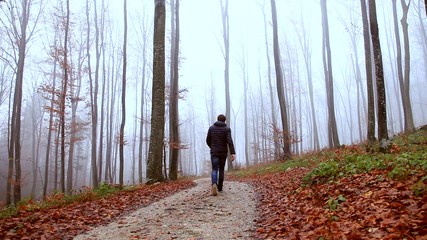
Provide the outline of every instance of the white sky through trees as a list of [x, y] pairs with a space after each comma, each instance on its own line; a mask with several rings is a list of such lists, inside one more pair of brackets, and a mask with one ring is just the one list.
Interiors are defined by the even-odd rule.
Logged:
[[[199, 161], [208, 159], [209, 150], [204, 141], [208, 127], [216, 119], [208, 119], [206, 106], [211, 89], [211, 79], [215, 86], [215, 116], [225, 112], [224, 59], [222, 52], [222, 27], [220, 0], [180, 0], [180, 89], [187, 89], [186, 99], [179, 102], [182, 140], [185, 144], [190, 142], [190, 135], [187, 131], [192, 125], [196, 126], [196, 139], [199, 144], [190, 147], [203, 154]], [[240, 156], [244, 156], [243, 127], [243, 74], [240, 64], [244, 56], [249, 84], [249, 97], [252, 101], [249, 106], [260, 104], [260, 76], [265, 106], [259, 106], [257, 111], [279, 111], [278, 107], [271, 109], [268, 98], [267, 68], [262, 7], [264, 2], [268, 22], [267, 29], [271, 60], [273, 61], [272, 48], [271, 8], [269, 0], [229, 0], [230, 46], [230, 77], [231, 111], [233, 116], [227, 116], [231, 121], [231, 126], [234, 133], [238, 161], [245, 162]], [[286, 89], [302, 97], [303, 117], [297, 120], [303, 130], [302, 141], [310, 141], [310, 132], [308, 123], [308, 89], [304, 63], [297, 37], [302, 30], [301, 21], [303, 18], [312, 51], [312, 64], [314, 91], [321, 146], [327, 145], [327, 122], [326, 99], [321, 51], [322, 43], [322, 31], [319, 0], [276, 0], [278, 19], [279, 40], [285, 81], [292, 79], [302, 86], [298, 89]], [[356, 28], [359, 34], [356, 40], [358, 45], [359, 65], [362, 70], [362, 80], [365, 87], [363, 43], [360, 0], [327, 0], [328, 16], [330, 31], [337, 124], [341, 143], [350, 144], [349, 122], [357, 126], [356, 101], [356, 85], [352, 62], [353, 53], [347, 28]], [[128, 0], [128, 69], [126, 133], [125, 138], [131, 144], [134, 117], [139, 117], [135, 104], [139, 104], [141, 96], [135, 92], [135, 88], [140, 88], [141, 71], [142, 67], [140, 26], [145, 23], [148, 28], [148, 54], [147, 85], [151, 87], [152, 38], [154, 6], [154, 0]], [[28, 47], [24, 81], [24, 92], [23, 112], [26, 105], [31, 105], [31, 96], [45, 79], [42, 69], [46, 69], [47, 48], [53, 39], [52, 18], [53, 6], [62, 1], [44, 0], [46, 6], [43, 12], [43, 20], [38, 23], [37, 32]], [[419, 38], [419, 24], [416, 9], [424, 12], [424, 24], [427, 25], [424, 6], [418, 6], [418, 0], [412, 0], [408, 19], [411, 50], [411, 97], [416, 127], [426, 123], [426, 114], [420, 109], [426, 109], [427, 96], [423, 93], [427, 88], [424, 64], [420, 49]], [[378, 20], [382, 47], [388, 109], [394, 118], [393, 126], [398, 132], [397, 113], [400, 109], [400, 99], [394, 97], [397, 82], [393, 82], [391, 70], [395, 55], [391, 0], [377, 0]], [[123, 37], [123, 1], [113, 0], [105, 0], [109, 22], [108, 27], [111, 34], [106, 44], [115, 46], [116, 51], [106, 53], [115, 56], [119, 63]], [[72, 38], [76, 39], [87, 36], [84, 30], [86, 17], [84, 0], [71, 1], [73, 26]], [[170, 18], [169, 3], [167, 3], [166, 40], [166, 80], [169, 81]], [[7, 101], [0, 106], [0, 126], [3, 139], [7, 125]], [[4, 18], [5, 4], [0, 2], [1, 10], [0, 18]], [[295, 74], [290, 78], [287, 68], [291, 65]], [[4, 146], [0, 145], [1, 156], [8, 152]], [[6, 39], [0, 36], [0, 45], [4, 46]], [[398, 2], [398, 17], [401, 18], [401, 8]], [[79, 22], [83, 22], [83, 30], [79, 30]], [[96, 0], [99, 10], [102, 1]], [[151, 90], [147, 90], [147, 98], [151, 94]], [[274, 69], [272, 65], [271, 73], [274, 78]], [[85, 85], [83, 96], [88, 92]], [[253, 123], [251, 112], [249, 123]], [[0, 34], [2, 34], [4, 26], [2, 24]], [[353, 110], [352, 119], [348, 117]], [[94, 1], [90, 0], [91, 9]], [[92, 60], [96, 59], [92, 52]], [[190, 114], [194, 110], [194, 117]]]

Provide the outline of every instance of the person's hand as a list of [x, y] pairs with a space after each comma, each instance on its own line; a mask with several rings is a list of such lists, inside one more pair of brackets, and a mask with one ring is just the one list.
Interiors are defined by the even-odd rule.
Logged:
[[232, 154], [231, 156], [231, 160], [234, 161], [235, 159], [235, 154]]

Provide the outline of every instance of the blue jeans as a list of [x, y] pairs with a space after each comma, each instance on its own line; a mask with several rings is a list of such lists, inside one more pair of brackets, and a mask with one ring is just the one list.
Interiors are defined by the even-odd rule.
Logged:
[[223, 184], [224, 178], [224, 171], [226, 159], [226, 156], [222, 156], [211, 154], [212, 171], [211, 176], [212, 184], [217, 184], [219, 192], [220, 191], [222, 191]]

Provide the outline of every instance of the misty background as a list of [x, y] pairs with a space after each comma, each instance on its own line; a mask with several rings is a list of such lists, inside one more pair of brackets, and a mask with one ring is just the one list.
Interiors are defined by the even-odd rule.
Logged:
[[[70, 60], [73, 66], [71, 73], [80, 92], [76, 111], [79, 124], [73, 161], [73, 189], [91, 185], [90, 144], [95, 140], [99, 145], [100, 181], [118, 182], [118, 135], [119, 129], [123, 47], [123, 1], [93, 0], [87, 1], [71, 2], [70, 41]], [[280, 123], [279, 107], [274, 79], [271, 93], [268, 78], [274, 78], [271, 12], [270, 0], [229, 0], [230, 60], [230, 83], [231, 115], [226, 118], [232, 130], [236, 151], [235, 167], [274, 160], [272, 136], [273, 112]], [[202, 175], [210, 172], [210, 155], [205, 140], [208, 127], [215, 121], [218, 114], [225, 113], [224, 54], [221, 3], [216, 0], [182, 0], [180, 4], [179, 88], [182, 97], [179, 101], [179, 128], [182, 147], [179, 154], [179, 175]], [[46, 177], [45, 162], [48, 141], [51, 87], [54, 78], [61, 79], [62, 75], [54, 69], [53, 52], [61, 47], [63, 17], [65, 13], [65, 1], [43, 0], [27, 1], [31, 9], [27, 32], [32, 33], [27, 45], [24, 70], [21, 127], [22, 195], [40, 198]], [[315, 150], [309, 101], [308, 78], [300, 40], [304, 40], [311, 52], [310, 60], [312, 71], [313, 93], [320, 148], [328, 147], [328, 117], [322, 55], [322, 29], [320, 0], [277, 0], [279, 42], [288, 108], [291, 116], [290, 127], [296, 140], [292, 145], [292, 153], [296, 155]], [[333, 67], [334, 99], [338, 133], [341, 145], [366, 141], [366, 81], [362, 21], [359, 1], [328, 0], [327, 4]], [[128, 26], [125, 145], [125, 184], [138, 183], [138, 167], [145, 177], [146, 164], [139, 166], [137, 159], [140, 151], [145, 164], [147, 158], [150, 130], [154, 0], [128, 0]], [[9, 33], [14, 31], [13, 24], [18, 18], [23, 0], [0, 2], [0, 82], [0, 184], [0, 201], [4, 201], [8, 171], [8, 144], [11, 107], [13, 103], [13, 90], [15, 86], [17, 50]], [[424, 1], [411, 0], [408, 15], [409, 37], [411, 58], [410, 81], [410, 95], [415, 127], [426, 125], [427, 54], [425, 37], [427, 21]], [[404, 120], [396, 68], [396, 46], [391, 0], [381, 0], [377, 2], [377, 15], [382, 51], [387, 103], [388, 133], [392, 136], [404, 131]], [[91, 132], [90, 93], [89, 76], [95, 77], [96, 56], [95, 25], [101, 26], [103, 40], [100, 46], [98, 108], [98, 139], [92, 139]], [[52, 136], [50, 150], [51, 162], [48, 171], [49, 184], [47, 192], [58, 191], [58, 144]], [[171, 35], [170, 4], [166, 2], [166, 85], [169, 81]], [[399, 0], [397, 6], [399, 21], [403, 14]], [[104, 170], [107, 164], [112, 168], [109, 177]], [[71, 109], [67, 107], [66, 118], [70, 121]], [[142, 139], [138, 134], [142, 127], [144, 131]], [[268, 57], [272, 63], [270, 72], [268, 68]], [[269, 97], [272, 93], [275, 97], [272, 104]], [[361, 88], [357, 84], [357, 78], [361, 78]], [[167, 157], [169, 147], [166, 143], [165, 152]], [[53, 137], [59, 134], [51, 128]], [[89, 61], [93, 72], [88, 72]], [[99, 136], [102, 131], [104, 138], [102, 142]], [[105, 161], [110, 153], [111, 162]], [[168, 130], [166, 123], [166, 139]]]

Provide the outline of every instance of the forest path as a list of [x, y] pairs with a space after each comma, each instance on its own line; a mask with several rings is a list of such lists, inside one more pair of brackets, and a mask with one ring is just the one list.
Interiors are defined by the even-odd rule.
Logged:
[[132, 213], [104, 226], [97, 227], [86, 233], [75, 237], [74, 239], [84, 239], [88, 240], [103, 239], [219, 239], [252, 239], [253, 232], [255, 231], [256, 201], [255, 193], [252, 187], [245, 183], [230, 181], [224, 181], [224, 191], [219, 193], [218, 196], [211, 196], [210, 179], [208, 178], [195, 180], [197, 185], [190, 189], [185, 190], [165, 198], [146, 207], [141, 208]]

